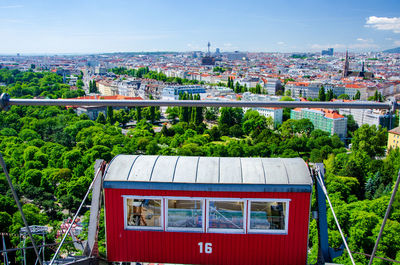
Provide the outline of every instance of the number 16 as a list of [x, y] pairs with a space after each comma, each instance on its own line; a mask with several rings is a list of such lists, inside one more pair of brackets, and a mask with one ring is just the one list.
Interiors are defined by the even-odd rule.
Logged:
[[[213, 253], [212, 252], [212, 243], [204, 243], [204, 253], [209, 254]], [[202, 253], [203, 253], [203, 242], [200, 242], [198, 243], [199, 247], [199, 252]]]

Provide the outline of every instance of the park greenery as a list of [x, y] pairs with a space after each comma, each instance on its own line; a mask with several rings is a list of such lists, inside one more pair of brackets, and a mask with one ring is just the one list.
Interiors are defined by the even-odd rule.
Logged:
[[[93, 166], [96, 159], [110, 160], [118, 154], [179, 155], [186, 156], [253, 157], [300, 157], [309, 163], [324, 162], [326, 170], [325, 180], [332, 202], [352, 251], [371, 253], [379, 230], [400, 165], [400, 152], [397, 148], [386, 153], [387, 130], [380, 127], [366, 125], [350, 127], [352, 149], [347, 149], [339, 137], [316, 129], [308, 119], [296, 120], [286, 119], [281, 126], [275, 127], [273, 121], [252, 110], [244, 111], [240, 108], [169, 107], [166, 112], [169, 123], [159, 124], [160, 110], [154, 107], [117, 109], [108, 108], [105, 114], [101, 113], [94, 122], [85, 114], [78, 116], [72, 108], [68, 109], [62, 107], [12, 106], [9, 110], [0, 112], [0, 151], [4, 158], [14, 185], [20, 197], [29, 224], [46, 225], [53, 228], [51, 233], [47, 235], [46, 242], [54, 242], [56, 232], [62, 220], [75, 213], [94, 176]], [[0, 82], [5, 83], [0, 92], [7, 92], [13, 97], [29, 97], [40, 96], [52, 98], [68, 97], [77, 92], [69, 90], [69, 86], [62, 83], [62, 78], [53, 73], [43, 72], [23, 72], [0, 69]], [[400, 260], [400, 200], [397, 196], [378, 249], [377, 256]], [[11, 195], [4, 173], [0, 171], [0, 232], [18, 233], [23, 224]], [[318, 237], [316, 220], [310, 218], [309, 263], [315, 263], [318, 250]], [[339, 248], [342, 242], [332, 215], [328, 210], [328, 220], [330, 245]], [[7, 237], [7, 246], [22, 246], [18, 236]], [[353, 254], [357, 264], [367, 264], [368, 258], [361, 255]], [[336, 263], [351, 264], [347, 254], [335, 259]], [[104, 233], [100, 233], [99, 251], [105, 253]], [[181, 100], [199, 100], [197, 95], [181, 94]], [[54, 252], [46, 249], [46, 257], [50, 258]], [[135, 126], [125, 127], [129, 121], [135, 121]], [[381, 260], [375, 260], [374, 264], [389, 264]], [[315, 199], [313, 199], [312, 210], [316, 210]], [[151, 73], [144, 71], [141, 76]], [[104, 223], [100, 227], [104, 232]], [[31, 250], [28, 255], [34, 255]]]
[[167, 83], [170, 83], [182, 85], [189, 85], [204, 84], [204, 82], [201, 82], [197, 80], [190, 80], [185, 78], [175, 77], [168, 77], [162, 72], [152, 71], [147, 67], [143, 67], [136, 69], [128, 69], [124, 67], [117, 67], [107, 70], [117, 75], [125, 75], [137, 78], [141, 78], [152, 79], [160, 81]]

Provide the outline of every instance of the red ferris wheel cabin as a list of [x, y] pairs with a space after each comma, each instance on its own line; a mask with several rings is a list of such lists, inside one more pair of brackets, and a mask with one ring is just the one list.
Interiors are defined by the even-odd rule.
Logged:
[[306, 264], [312, 180], [306, 163], [300, 158], [241, 158], [207, 157], [157, 156], [118, 155], [110, 163], [104, 178], [107, 251], [108, 261], [195, 264]]

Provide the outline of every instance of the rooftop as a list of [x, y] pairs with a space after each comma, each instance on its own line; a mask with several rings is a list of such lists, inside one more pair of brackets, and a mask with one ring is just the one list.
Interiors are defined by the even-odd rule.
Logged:
[[305, 162], [300, 158], [255, 158], [223, 157], [201, 157], [167, 156], [129, 155], [118, 155], [110, 163], [104, 179], [105, 182], [142, 182], [185, 183], [208, 184], [247, 184], [302, 185], [311, 185], [312, 182], [308, 168]]
[[388, 132], [390, 133], [398, 135], [400, 135], [400, 127], [395, 127], [397, 128], [394, 128]]

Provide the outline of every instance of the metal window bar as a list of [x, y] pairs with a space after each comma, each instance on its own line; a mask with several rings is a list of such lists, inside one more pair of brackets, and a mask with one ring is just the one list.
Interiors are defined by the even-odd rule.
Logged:
[[228, 218], [218, 211], [216, 207], [211, 206], [209, 207], [210, 209], [210, 213], [213, 212], [217, 213], [219, 215], [226, 221], [239, 229], [243, 229], [244, 228], [240, 227], [237, 225], [232, 221], [228, 219]]

